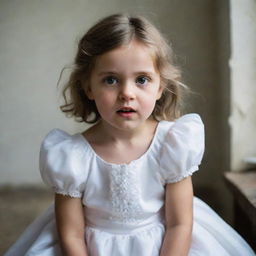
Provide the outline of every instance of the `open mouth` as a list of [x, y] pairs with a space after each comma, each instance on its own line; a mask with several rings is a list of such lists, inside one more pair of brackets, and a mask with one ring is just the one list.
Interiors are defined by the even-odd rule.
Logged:
[[137, 112], [135, 110], [131, 108], [125, 107], [126, 108], [122, 108], [116, 112], [120, 113], [130, 113]]
[[131, 116], [133, 113], [137, 112], [133, 109], [128, 107], [125, 107], [120, 109], [116, 112], [120, 115], [126, 117]]

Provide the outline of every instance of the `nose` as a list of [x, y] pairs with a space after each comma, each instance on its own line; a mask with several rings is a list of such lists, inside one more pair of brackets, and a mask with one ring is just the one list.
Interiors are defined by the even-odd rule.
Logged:
[[135, 99], [135, 90], [134, 85], [131, 84], [133, 83], [126, 82], [124, 83], [120, 86], [120, 90], [119, 97], [122, 101], [127, 101]]

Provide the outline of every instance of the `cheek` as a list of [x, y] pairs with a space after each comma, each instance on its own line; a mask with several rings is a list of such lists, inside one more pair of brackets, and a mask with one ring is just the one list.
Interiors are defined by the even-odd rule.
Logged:
[[145, 97], [142, 103], [142, 109], [147, 112], [152, 112], [155, 106], [156, 101], [156, 97], [148, 96], [149, 97]]
[[107, 111], [107, 109], [113, 105], [113, 100], [114, 102], [113, 96], [112, 94], [106, 93], [101, 93], [95, 97], [95, 102], [97, 107], [99, 111], [105, 111], [103, 112]]
[[142, 109], [146, 112], [152, 113], [154, 109], [156, 102], [161, 96], [161, 91], [157, 90], [153, 90], [148, 92], [141, 98], [142, 100], [141, 105]]

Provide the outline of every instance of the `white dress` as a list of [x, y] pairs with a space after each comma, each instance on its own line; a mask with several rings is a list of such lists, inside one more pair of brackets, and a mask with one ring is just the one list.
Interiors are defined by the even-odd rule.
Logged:
[[[56, 129], [50, 132], [42, 142], [40, 157], [40, 169], [43, 180], [58, 193], [75, 197], [81, 197], [84, 205], [86, 222], [85, 239], [90, 256], [159, 256], [161, 246], [165, 231], [163, 215], [165, 184], [179, 181], [188, 176], [198, 169], [203, 155], [204, 147], [204, 127], [200, 117], [196, 114], [187, 114], [173, 122], [163, 121], [159, 122], [154, 137], [148, 150], [139, 158], [127, 164], [113, 164], [105, 161], [97, 155], [84, 137], [80, 134], [70, 135], [63, 131]], [[256, 255], [239, 234], [226, 223], [207, 205], [199, 199], [194, 196], [194, 221], [191, 246], [189, 256], [221, 256], [230, 255], [235, 256]], [[46, 211], [31, 224], [19, 239], [4, 256], [34, 255], [41, 256], [61, 255], [58, 241], [54, 216], [54, 206], [52, 205]]]

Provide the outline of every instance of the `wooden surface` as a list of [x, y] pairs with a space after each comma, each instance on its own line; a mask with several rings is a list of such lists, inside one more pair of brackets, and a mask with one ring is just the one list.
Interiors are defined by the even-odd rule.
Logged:
[[0, 187], [0, 255], [3, 255], [6, 250], [16, 241], [21, 234], [31, 222], [45, 210], [46, 210], [53, 201], [53, 194], [49, 189], [42, 187], [35, 187], [31, 186], [25, 187]]
[[235, 227], [242, 236], [247, 240], [254, 250], [256, 250], [256, 190], [256, 170], [251, 171], [235, 173], [237, 172], [228, 172], [224, 174], [226, 183], [228, 187], [232, 193], [234, 198], [234, 223]]
[[230, 172], [225, 173], [225, 177], [228, 184], [234, 195], [238, 197], [234, 199], [239, 201], [241, 208], [243, 208], [246, 212], [248, 216], [255, 225], [256, 225], [256, 170], [254, 171], [238, 173]]

